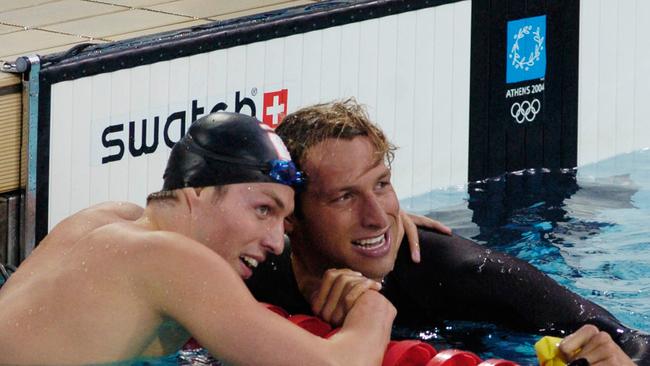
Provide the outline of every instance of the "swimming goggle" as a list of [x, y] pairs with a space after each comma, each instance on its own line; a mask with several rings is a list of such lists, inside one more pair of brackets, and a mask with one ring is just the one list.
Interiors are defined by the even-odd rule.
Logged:
[[294, 163], [290, 160], [286, 160], [274, 159], [262, 164], [252, 162], [248, 160], [235, 158], [215, 153], [202, 147], [189, 136], [189, 138], [182, 141], [188, 149], [202, 156], [211, 160], [243, 166], [258, 170], [267, 175], [273, 180], [278, 183], [291, 186], [298, 188], [304, 185], [305, 181], [303, 173], [297, 169]]
[[261, 170], [267, 174], [273, 179], [278, 182], [283, 184], [297, 187], [301, 187], [305, 182], [305, 180], [302, 172], [297, 170], [296, 166], [292, 161], [288, 160], [282, 160], [274, 159], [267, 163], [270, 168], [267, 173], [262, 167]]

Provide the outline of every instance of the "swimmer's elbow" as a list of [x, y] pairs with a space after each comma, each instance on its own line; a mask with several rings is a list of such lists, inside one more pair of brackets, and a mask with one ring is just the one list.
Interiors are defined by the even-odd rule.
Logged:
[[390, 327], [387, 329], [375, 329], [370, 333], [347, 329], [342, 329], [336, 334], [328, 340], [325, 354], [328, 359], [322, 364], [332, 366], [358, 366], [381, 365], [383, 360], [384, 353], [390, 340]]
[[336, 349], [331, 349], [331, 351], [327, 352], [324, 359], [319, 364], [325, 366], [381, 366], [383, 359], [383, 348], [381, 352], [361, 352], [356, 347], [352, 347], [342, 353], [340, 348]]

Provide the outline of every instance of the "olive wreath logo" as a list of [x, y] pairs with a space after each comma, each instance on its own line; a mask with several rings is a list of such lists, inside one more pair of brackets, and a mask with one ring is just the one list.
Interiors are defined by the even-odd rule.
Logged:
[[527, 56], [523, 56], [519, 54], [520, 48], [519, 41], [531, 35], [532, 26], [530, 25], [520, 27], [517, 33], [513, 37], [515, 41], [510, 51], [509, 56], [512, 60], [512, 65], [517, 69], [522, 69], [527, 72], [531, 66], [532, 68], [540, 58], [541, 52], [544, 48], [544, 43], [545, 37], [541, 36], [540, 26], [536, 28], [536, 31], [532, 32], [533, 41], [535, 42], [535, 49]]

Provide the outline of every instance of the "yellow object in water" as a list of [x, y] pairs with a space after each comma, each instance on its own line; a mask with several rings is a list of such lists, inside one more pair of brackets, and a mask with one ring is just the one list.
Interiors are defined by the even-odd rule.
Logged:
[[540, 364], [540, 366], [566, 366], [566, 364], [560, 357], [560, 352], [558, 347], [562, 339], [557, 337], [545, 336], [535, 343], [534, 347]]

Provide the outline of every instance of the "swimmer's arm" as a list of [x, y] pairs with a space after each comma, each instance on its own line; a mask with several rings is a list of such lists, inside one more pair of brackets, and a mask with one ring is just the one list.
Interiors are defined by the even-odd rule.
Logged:
[[[573, 331], [588, 323], [592, 323], [616, 337], [616, 328], [625, 329], [611, 314], [601, 307], [570, 291], [529, 263], [511, 255], [492, 250], [470, 240], [455, 236], [451, 237], [428, 232], [421, 232], [423, 255], [427, 263], [426, 270], [418, 275], [422, 278], [434, 278], [443, 286], [437, 286], [433, 281], [429, 290], [446, 300], [448, 311], [454, 311], [456, 316], [472, 317], [477, 320], [484, 320], [502, 322], [523, 330], [535, 331], [541, 329], [556, 330], [550, 334], [557, 334], [560, 330]], [[416, 283], [422, 282], [411, 279]]]
[[402, 293], [408, 293], [409, 302], [415, 303], [428, 314], [435, 316], [434, 320], [447, 319], [485, 320], [500, 323], [516, 329], [536, 332], [544, 328], [543, 333], [559, 335], [563, 332], [572, 332], [587, 324], [591, 324], [608, 333], [627, 354], [634, 358], [650, 359], [647, 341], [650, 337], [625, 327], [607, 310], [567, 289], [527, 262], [510, 255], [493, 251], [475, 242], [456, 236], [451, 237], [427, 231], [420, 231], [423, 264], [417, 266], [409, 265], [407, 257], [401, 259], [399, 268]]
[[254, 299], [238, 276], [223, 259], [206, 248], [193, 245], [192, 251], [173, 248], [163, 255], [160, 250], [148, 256], [148, 263], [159, 263], [169, 262], [169, 270], [144, 269], [139, 272], [145, 277], [144, 282], [150, 284], [141, 292], [152, 295], [153, 305], [166, 315], [178, 321], [204, 346], [219, 358], [230, 364], [273, 365], [380, 365], [385, 348], [389, 340], [391, 327], [395, 311], [391, 304], [377, 292], [372, 291], [360, 297], [345, 319], [342, 330], [328, 340], [314, 336], [265, 308]]

